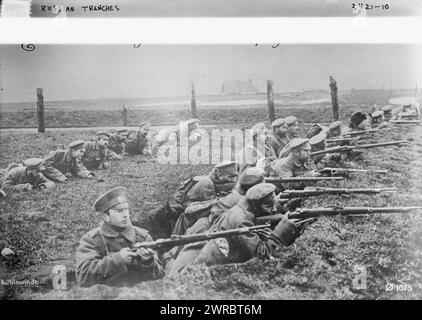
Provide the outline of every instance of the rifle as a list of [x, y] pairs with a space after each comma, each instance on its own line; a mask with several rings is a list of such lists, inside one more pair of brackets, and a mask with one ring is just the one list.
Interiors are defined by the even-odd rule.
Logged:
[[285, 190], [278, 195], [278, 198], [283, 199], [299, 198], [329, 194], [335, 195], [352, 194], [377, 194], [383, 192], [393, 192], [397, 191], [397, 188], [379, 188], [357, 189], [335, 188], [313, 187], [309, 187], [302, 190]]
[[158, 239], [154, 241], [148, 242], [144, 242], [136, 243], [132, 249], [132, 251], [136, 251], [139, 248], [150, 248], [155, 250], [165, 248], [166, 250], [177, 246], [198, 242], [204, 241], [208, 241], [216, 238], [236, 236], [240, 235], [254, 231], [270, 227], [270, 224], [262, 224], [260, 225], [253, 226], [214, 232], [209, 232], [197, 234], [189, 235], [173, 235], [168, 239]]
[[[288, 219], [305, 219], [324, 216], [345, 215], [357, 215], [379, 213], [404, 213], [416, 210], [421, 210], [422, 206], [417, 207], [378, 207], [374, 208], [368, 207], [343, 207], [321, 208], [304, 209], [300, 208], [297, 209], [293, 212], [288, 214]], [[255, 223], [270, 223], [271, 225], [275, 225], [286, 215], [280, 214], [273, 214], [275, 215], [264, 216], [255, 218]]]
[[372, 133], [380, 131], [379, 129], [367, 129], [369, 130], [355, 131], [342, 134], [342, 136], [354, 136], [361, 135], [367, 133]]
[[339, 138], [337, 139], [327, 139], [326, 142], [332, 144], [337, 144], [348, 143], [352, 141], [356, 140], [356, 138]]
[[328, 153], [332, 153], [345, 152], [356, 149], [364, 149], [369, 148], [386, 146], [402, 144], [408, 142], [405, 140], [400, 140], [398, 141], [394, 141], [378, 143], [370, 144], [363, 144], [351, 146], [341, 146], [331, 147], [326, 149], [313, 152], [310, 153], [310, 156], [319, 155]]
[[391, 120], [390, 123], [399, 124], [421, 124], [422, 122], [422, 121], [418, 120]]
[[304, 182], [312, 182], [328, 180], [343, 180], [343, 177], [297, 177], [277, 178], [267, 177], [263, 180], [267, 183], [278, 184], [283, 183]]
[[329, 174], [343, 173], [347, 174], [353, 172], [372, 173], [387, 174], [388, 170], [381, 170], [365, 169], [337, 168], [326, 167], [318, 171], [319, 173], [324, 174], [328, 173]]

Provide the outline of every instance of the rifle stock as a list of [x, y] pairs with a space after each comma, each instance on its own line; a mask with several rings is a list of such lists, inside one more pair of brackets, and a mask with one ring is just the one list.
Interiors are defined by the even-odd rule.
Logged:
[[189, 235], [174, 235], [167, 239], [158, 239], [152, 242], [148, 242], [136, 243], [131, 251], [135, 251], [139, 248], [148, 248], [156, 250], [163, 248], [169, 249], [177, 246], [184, 245], [192, 243], [204, 241], [208, 241], [217, 238], [224, 237], [228, 237], [240, 235], [254, 231], [267, 228], [271, 225], [268, 224], [262, 224], [253, 226], [221, 231], [215, 232], [209, 232], [197, 234]]

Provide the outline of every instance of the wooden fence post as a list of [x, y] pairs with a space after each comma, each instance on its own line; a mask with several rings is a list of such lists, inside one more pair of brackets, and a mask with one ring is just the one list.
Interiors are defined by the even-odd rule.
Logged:
[[44, 107], [43, 88], [37, 88], [36, 93], [37, 91], [37, 114], [38, 128], [38, 132], [40, 133], [44, 133], [45, 131], [44, 109]]
[[127, 127], [128, 117], [128, 109], [126, 105], [123, 105], [122, 114], [122, 118], [123, 126], [126, 127]]
[[337, 84], [335, 80], [331, 75], [330, 77], [330, 82], [329, 86], [331, 91], [331, 96], [333, 112], [333, 117], [334, 121], [338, 121], [339, 119], [339, 110], [338, 97], [338, 93]]
[[195, 85], [193, 81], [191, 84], [191, 112], [192, 118], [197, 118], [197, 109], [196, 102]]
[[268, 108], [268, 112], [270, 123], [272, 123], [275, 119], [274, 103], [273, 90], [273, 81], [271, 80], [267, 80], [267, 96]]

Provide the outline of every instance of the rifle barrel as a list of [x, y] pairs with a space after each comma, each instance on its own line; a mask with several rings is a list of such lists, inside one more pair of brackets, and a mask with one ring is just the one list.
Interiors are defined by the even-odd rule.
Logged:
[[355, 189], [333, 188], [322, 188], [316, 187], [318, 188], [313, 188], [302, 190], [286, 190], [282, 192], [278, 195], [280, 199], [286, 199], [306, 197], [323, 195], [328, 194], [338, 195], [345, 194], [377, 194], [383, 192], [392, 192], [397, 191], [397, 188], [391, 188]]
[[149, 242], [144, 242], [135, 244], [133, 251], [139, 248], [148, 248], [155, 249], [163, 247], [169, 248], [186, 244], [204, 241], [208, 241], [212, 239], [223, 237], [227, 237], [239, 235], [251, 232], [252, 231], [267, 228], [271, 225], [267, 224], [262, 224], [253, 226], [227, 230], [214, 232], [209, 232], [191, 235], [179, 236], [174, 236], [168, 239], [159, 239], [155, 241]]
[[326, 149], [313, 152], [310, 153], [310, 156], [319, 155], [329, 153], [343, 152], [356, 149], [362, 149], [369, 148], [386, 146], [402, 144], [408, 142], [405, 140], [400, 140], [396, 141], [384, 142], [379, 143], [369, 144], [363, 144], [351, 146], [340, 146], [328, 148]]
[[321, 172], [328, 172], [326, 171], [333, 172], [339, 171], [352, 172], [370, 172], [383, 174], [387, 174], [388, 170], [367, 169], [363, 169], [345, 168], [335, 168], [327, 167], [320, 170], [318, 171]]
[[368, 129], [370, 130], [356, 131], [350, 132], [342, 134], [344, 136], [352, 136], [361, 135], [366, 133], [370, 133], [377, 132], [380, 130], [378, 129]]
[[346, 215], [367, 214], [380, 213], [402, 213], [420, 209], [422, 209], [422, 207], [377, 207], [373, 208], [369, 207], [341, 207], [337, 208], [336, 207], [332, 208], [321, 208], [303, 209], [299, 209], [289, 215], [290, 218], [297, 218], [302, 219], [314, 217], [325, 216], [330, 216], [343, 214]]
[[311, 182], [329, 180], [342, 180], [345, 178], [341, 177], [298, 177], [280, 178], [276, 178], [269, 177], [265, 178], [265, 183], [281, 183], [300, 182]]

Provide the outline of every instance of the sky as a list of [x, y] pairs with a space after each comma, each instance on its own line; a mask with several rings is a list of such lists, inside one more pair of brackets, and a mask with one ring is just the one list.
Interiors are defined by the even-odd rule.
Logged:
[[[372, 9], [366, 11], [366, 16], [407, 16], [422, 15], [422, 4], [420, 0], [373, 0], [369, 1], [335, 0], [113, 0], [32, 0], [32, 17], [54, 16], [53, 11], [43, 11], [41, 5], [48, 5], [61, 4], [75, 7], [75, 12], [68, 12], [67, 16], [112, 17], [211, 17], [257, 17], [278, 16], [282, 17], [291, 16], [316, 16], [320, 17], [343, 16], [354, 16], [352, 3], [361, 3], [373, 5]], [[88, 12], [80, 7], [88, 5], [102, 4], [119, 6], [119, 11], [114, 10], [108, 12], [96, 11]], [[389, 4], [389, 9], [382, 9], [381, 5]], [[380, 8], [374, 8], [377, 4]]]
[[415, 88], [416, 82], [422, 87], [422, 63], [417, 57], [422, 57], [422, 45], [368, 45], [364, 44], [354, 45], [339, 44], [321, 45], [280, 45], [276, 48], [266, 45], [251, 45], [142, 45], [138, 48], [128, 45], [36, 45], [35, 50], [30, 52], [25, 51], [18, 45], [0, 45], [1, 70], [0, 68], [1, 103], [33, 101], [33, 93], [37, 87], [43, 88], [46, 101], [122, 97], [188, 96], [191, 82], [195, 82], [197, 95], [219, 94], [224, 81], [252, 79], [256, 84], [261, 84], [270, 79], [274, 81], [274, 92], [300, 91], [306, 89], [328, 89], [328, 80], [330, 75], [334, 76], [338, 84], [339, 90], [360, 89], [388, 89], [392, 87], [398, 89]]

